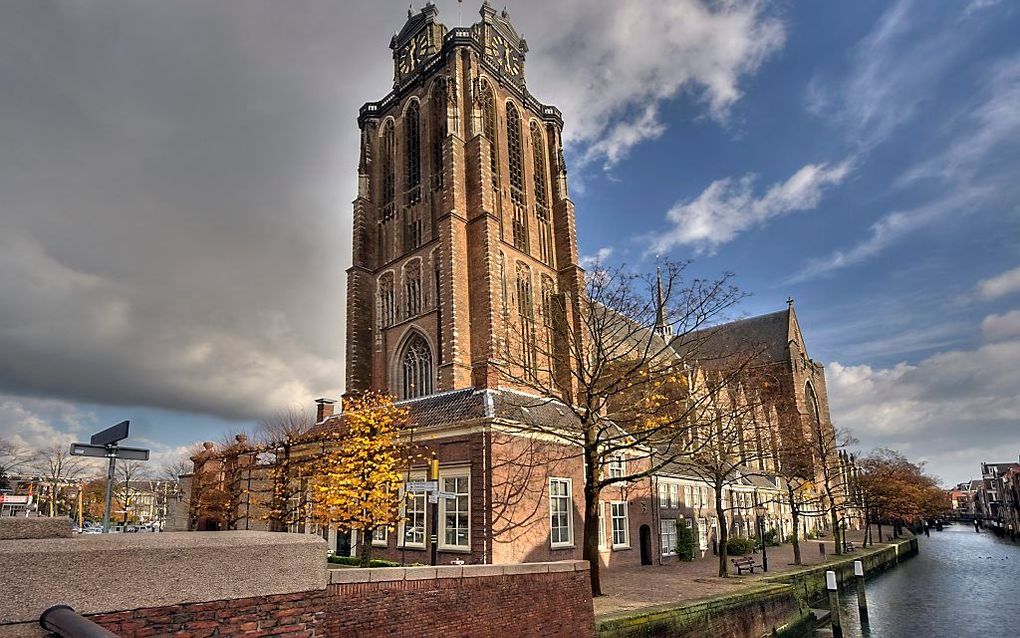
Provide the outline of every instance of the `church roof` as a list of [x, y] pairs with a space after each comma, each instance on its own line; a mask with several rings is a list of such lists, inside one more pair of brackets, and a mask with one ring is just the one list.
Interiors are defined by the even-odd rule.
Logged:
[[691, 332], [675, 339], [672, 345], [677, 352], [683, 355], [689, 355], [698, 360], [721, 360], [745, 352], [758, 352], [765, 361], [772, 362], [785, 361], [788, 357], [788, 345], [790, 338], [791, 308], [780, 311], [730, 322]]

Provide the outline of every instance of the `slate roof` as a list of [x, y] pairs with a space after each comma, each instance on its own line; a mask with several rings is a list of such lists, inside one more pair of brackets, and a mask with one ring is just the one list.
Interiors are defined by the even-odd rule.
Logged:
[[747, 351], [760, 352], [764, 360], [770, 362], [778, 362], [786, 360], [788, 355], [790, 308], [781, 311], [726, 323], [695, 331], [676, 338], [671, 345], [681, 355], [690, 356], [698, 360], [721, 360]]

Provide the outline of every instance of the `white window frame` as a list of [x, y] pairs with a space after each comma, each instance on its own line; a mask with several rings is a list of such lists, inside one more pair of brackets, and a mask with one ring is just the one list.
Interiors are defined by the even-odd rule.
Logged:
[[669, 507], [668, 492], [668, 484], [664, 482], [659, 482], [659, 504], [660, 510]]
[[679, 485], [675, 483], [671, 483], [669, 486], [669, 499], [670, 505], [672, 509], [676, 509], [680, 507], [679, 498]]
[[608, 460], [608, 476], [611, 478], [619, 478], [626, 475], [626, 458], [621, 454], [615, 454]]
[[[550, 542], [552, 548], [574, 547], [573, 512], [572, 479], [563, 477], [549, 477], [549, 508]], [[567, 540], [557, 541], [553, 540], [553, 519], [554, 513], [553, 509], [554, 499], [565, 499], [567, 508]], [[566, 485], [566, 495], [553, 496], [553, 482], [562, 483]]]
[[[678, 532], [679, 528], [677, 519], [660, 519], [660, 545], [663, 556], [670, 556], [676, 554], [676, 548], [678, 540]], [[666, 533], [667, 523], [672, 524], [672, 534]], [[663, 543], [664, 540], [669, 538], [672, 537], [672, 542], [668, 544]]]
[[598, 505], [599, 524], [598, 529], [599, 539], [598, 548], [601, 550], [605, 550], [608, 548], [607, 543], [606, 528], [605, 503], [599, 500]]
[[466, 537], [466, 543], [462, 545], [458, 544], [447, 544], [446, 539], [446, 518], [448, 498], [440, 498], [439, 502], [438, 549], [442, 550], [470, 552], [471, 548], [471, 480], [469, 467], [453, 468], [446, 470], [441, 469], [439, 476], [439, 486], [441, 491], [445, 491], [445, 481], [449, 479], [460, 478], [466, 479], [467, 510]]
[[[610, 520], [611, 518], [610, 533], [612, 534], [611, 545], [613, 549], [623, 549], [630, 548], [629, 535], [629, 514], [628, 501], [610, 501]], [[623, 543], [617, 543], [616, 526], [616, 521], [621, 518], [623, 522], [622, 530], [624, 537]], [[622, 517], [618, 517], [614, 510], [616, 506], [622, 506], [623, 513]]]
[[388, 538], [389, 530], [387, 526], [383, 526], [373, 530], [371, 544], [375, 547], [388, 547]]
[[[399, 533], [397, 546], [406, 548], [421, 549], [425, 549], [429, 529], [428, 525], [429, 521], [428, 492], [411, 492], [416, 500], [419, 496], [423, 500], [422, 519], [422, 540], [420, 543], [416, 542], [408, 542], [406, 537], [407, 509], [407, 505], [409, 501], [404, 486], [401, 486], [401, 516], [398, 528]], [[407, 479], [408, 481], [424, 480], [426, 475], [425, 472], [411, 472]]]

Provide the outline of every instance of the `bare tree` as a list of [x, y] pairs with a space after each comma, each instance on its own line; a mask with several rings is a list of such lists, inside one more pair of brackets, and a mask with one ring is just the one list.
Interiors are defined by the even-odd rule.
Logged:
[[65, 484], [79, 477], [90, 465], [80, 457], [72, 456], [67, 445], [56, 443], [36, 453], [31, 462], [32, 469], [40, 476], [48, 492], [47, 498], [49, 502], [49, 516], [56, 516], [58, 509], [58, 500], [61, 489]]
[[[502, 373], [504, 380], [535, 395], [532, 406], [555, 402], [559, 408], [570, 412], [574, 425], [527, 423], [522, 428], [537, 430], [580, 451], [585, 466], [583, 557], [589, 561], [592, 595], [601, 595], [598, 543], [600, 493], [604, 488], [624, 485], [650, 475], [693, 452], [692, 419], [710, 398], [689, 392], [692, 363], [697, 357], [705, 326], [719, 322], [742, 296], [726, 276], [716, 280], [686, 279], [686, 263], [666, 262], [656, 275], [644, 276], [596, 264], [582, 281], [561, 281], [566, 290], [556, 293], [552, 281], [541, 277], [536, 296], [530, 271], [523, 264], [502, 276], [516, 280], [503, 288], [517, 292], [503, 297]], [[720, 386], [734, 380], [746, 363], [733, 362], [730, 370], [719, 373]], [[627, 462], [608, 471], [608, 463], [626, 455]]]
[[298, 454], [299, 447], [308, 442], [308, 434], [316, 423], [304, 410], [292, 408], [278, 412], [260, 423], [258, 454], [263, 457], [258, 463], [269, 466], [270, 479], [265, 489], [251, 495], [267, 512], [271, 531], [286, 531], [290, 525], [301, 522], [306, 517], [307, 503], [305, 486], [304, 467], [312, 461], [309, 456], [315, 454], [314, 446], [304, 445], [304, 454]]
[[30, 459], [31, 453], [27, 450], [6, 439], [0, 439], [0, 489], [8, 489], [8, 479], [10, 475]]
[[116, 465], [116, 473], [113, 494], [117, 506], [123, 510], [122, 522], [125, 526], [129, 521], [132, 507], [140, 491], [137, 483], [147, 478], [147, 467], [142, 461], [122, 461]]
[[768, 450], [758, 443], [769, 430], [769, 424], [759, 417], [762, 413], [756, 389], [759, 385], [753, 370], [747, 369], [737, 377], [727, 378], [714, 371], [693, 375], [697, 381], [692, 388], [693, 395], [704, 395], [707, 400], [697, 402], [698, 409], [690, 415], [692, 444], [690, 453], [682, 458], [682, 467], [685, 473], [698, 479], [709, 487], [714, 497], [714, 506], [718, 525], [717, 548], [719, 577], [728, 577], [728, 544], [731, 522], [728, 513], [738, 509], [745, 510], [739, 504], [725, 498], [735, 485], [742, 484], [747, 477], [758, 472], [755, 468]]

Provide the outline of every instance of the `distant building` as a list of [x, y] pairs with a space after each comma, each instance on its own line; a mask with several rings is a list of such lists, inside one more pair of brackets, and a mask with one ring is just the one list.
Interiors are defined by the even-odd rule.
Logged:
[[997, 530], [1007, 529], [1010, 520], [1016, 528], [1018, 498], [1016, 490], [1016, 477], [1020, 469], [1020, 459], [1015, 463], [981, 463], [981, 476], [975, 500], [975, 516], [983, 522], [985, 526]]

